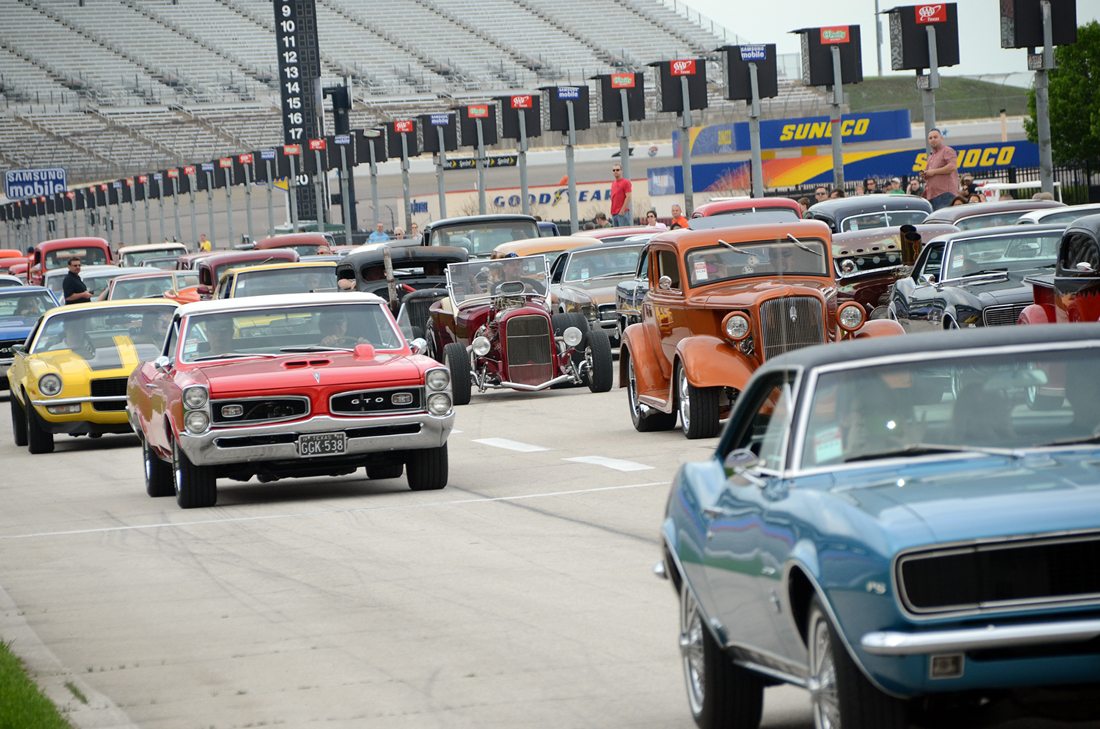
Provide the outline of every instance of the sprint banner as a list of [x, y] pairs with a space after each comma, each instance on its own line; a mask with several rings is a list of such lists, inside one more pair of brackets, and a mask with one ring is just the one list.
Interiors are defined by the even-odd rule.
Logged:
[[[832, 127], [828, 116], [760, 121], [761, 149], [793, 148], [831, 144]], [[842, 139], [845, 143], [866, 142], [911, 138], [911, 120], [909, 109], [844, 115], [841, 124]], [[694, 127], [689, 130], [692, 155], [724, 154], [751, 150], [748, 121], [736, 123]], [[681, 157], [680, 130], [673, 130], [674, 156]]]

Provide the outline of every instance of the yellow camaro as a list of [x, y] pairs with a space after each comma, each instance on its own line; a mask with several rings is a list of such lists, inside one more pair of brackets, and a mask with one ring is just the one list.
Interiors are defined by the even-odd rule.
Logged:
[[162, 299], [99, 302], [54, 308], [44, 314], [28, 338], [26, 345], [16, 347], [8, 374], [13, 435], [16, 446], [29, 446], [30, 453], [46, 453], [54, 451], [54, 434], [99, 436], [105, 433], [127, 433], [131, 431], [126, 412], [126, 384], [131, 371], [142, 361], [154, 359], [160, 354], [176, 303]]

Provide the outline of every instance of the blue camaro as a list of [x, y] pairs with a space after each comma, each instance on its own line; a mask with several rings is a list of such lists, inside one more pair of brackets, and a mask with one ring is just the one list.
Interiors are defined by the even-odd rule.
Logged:
[[671, 580], [680, 597], [681, 647], [690, 707], [700, 728], [758, 726], [764, 686], [785, 682], [809, 688], [818, 729], [891, 729], [950, 713], [955, 719], [988, 715], [1100, 716], [1100, 357], [1100, 324], [997, 328], [871, 339], [796, 351], [762, 366], [741, 395], [712, 459], [682, 466], [674, 482], [662, 531], [665, 558], [654, 570]]
[[22, 286], [0, 289], [0, 389], [8, 389], [7, 372], [13, 360], [12, 348], [23, 343], [43, 313], [59, 304], [46, 288]]

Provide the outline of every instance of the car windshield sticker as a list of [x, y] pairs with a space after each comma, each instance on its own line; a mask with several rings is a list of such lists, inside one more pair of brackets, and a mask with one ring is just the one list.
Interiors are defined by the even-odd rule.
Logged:
[[953, 256], [951, 266], [952, 269], [962, 268], [964, 261], [964, 256], [960, 254]]
[[708, 279], [707, 271], [707, 266], [705, 261], [696, 261], [694, 264], [694, 272], [696, 281], [703, 281]]
[[581, 271], [581, 280], [585, 280], [589, 278], [590, 276], [589, 269], [584, 267]]
[[814, 436], [815, 459], [818, 464], [838, 459], [843, 455], [843, 445], [841, 428], [836, 426], [816, 431]]

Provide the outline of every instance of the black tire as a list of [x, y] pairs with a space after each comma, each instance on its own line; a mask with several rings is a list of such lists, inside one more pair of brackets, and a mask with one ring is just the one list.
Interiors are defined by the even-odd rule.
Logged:
[[815, 597], [811, 604], [807, 627], [809, 646], [811, 680], [819, 687], [811, 696], [815, 729], [904, 729], [907, 725], [907, 702], [887, 695], [871, 684], [851, 658], [838, 636], [819, 599]]
[[465, 348], [460, 343], [450, 343], [444, 346], [443, 362], [449, 369], [451, 374], [453, 402], [455, 406], [469, 404], [471, 397], [471, 376], [469, 362], [469, 356]]
[[438, 348], [438, 339], [433, 324], [430, 320], [426, 327], [425, 338], [427, 342], [427, 351], [424, 353], [442, 364], [442, 353]]
[[449, 472], [447, 443], [440, 447], [410, 451], [406, 461], [406, 475], [408, 484], [411, 490], [417, 491], [442, 489], [447, 485]]
[[681, 643], [682, 661], [690, 708], [696, 724], [702, 729], [756, 729], [760, 724], [763, 705], [763, 681], [759, 675], [738, 666], [719, 647], [710, 632], [685, 580], [681, 589]]
[[713, 437], [718, 434], [720, 425], [719, 408], [720, 387], [699, 388], [691, 385], [687, 378], [682, 365], [677, 367], [675, 378], [677, 403], [683, 432], [688, 439], [696, 439]]
[[[561, 337], [566, 329], [571, 326], [575, 326], [584, 334], [589, 331], [588, 321], [582, 314], [573, 312], [571, 313], [560, 313], [552, 315], [552, 325], [555, 337]], [[582, 345], [584, 344], [582, 339]]]
[[601, 393], [610, 391], [614, 378], [612, 352], [610, 342], [606, 334], [601, 331], [590, 331], [587, 336], [587, 346], [585, 350], [585, 358], [588, 364], [587, 384], [592, 393]]
[[163, 497], [172, 496], [175, 492], [175, 486], [173, 480], [173, 470], [172, 465], [165, 462], [153, 451], [146, 438], [142, 438], [143, 461], [145, 481], [147, 493], [150, 497]]
[[214, 506], [217, 499], [216, 480], [213, 468], [193, 465], [179, 446], [177, 441], [173, 441], [173, 474], [174, 488], [178, 505], [182, 508], [201, 508]]
[[44, 427], [42, 420], [24, 392], [25, 400], [28, 406], [25, 410], [26, 438], [28, 449], [31, 454], [45, 454], [54, 452], [54, 435]]
[[19, 447], [25, 447], [27, 443], [26, 415], [22, 405], [20, 404], [13, 391], [9, 391], [9, 401], [11, 410], [12, 430], [14, 444]]
[[664, 413], [651, 407], [643, 411], [643, 407], [638, 400], [636, 380], [632, 359], [628, 350], [621, 350], [620, 358], [626, 357], [626, 366], [628, 373], [628, 403], [634, 428], [640, 432], [668, 431], [676, 427], [677, 412]]
[[404, 464], [399, 463], [388, 465], [374, 465], [366, 467], [366, 473], [369, 479], [374, 480], [383, 480], [400, 478], [404, 470]]

